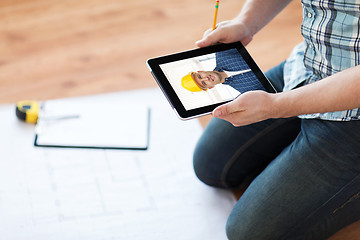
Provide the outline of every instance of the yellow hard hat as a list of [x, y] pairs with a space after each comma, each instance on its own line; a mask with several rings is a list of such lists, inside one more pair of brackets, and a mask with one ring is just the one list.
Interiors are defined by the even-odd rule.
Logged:
[[186, 75], [182, 78], [181, 83], [182, 87], [188, 90], [189, 91], [194, 92], [198, 92], [204, 90], [206, 91], [206, 89], [203, 89], [199, 87], [193, 78], [192, 75], [193, 72], [190, 72], [190, 73]]

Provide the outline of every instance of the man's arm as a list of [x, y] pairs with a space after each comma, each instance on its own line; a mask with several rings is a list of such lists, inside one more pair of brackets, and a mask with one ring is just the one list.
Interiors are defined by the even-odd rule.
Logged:
[[352, 109], [360, 107], [360, 65], [338, 73], [314, 83], [286, 92], [272, 94], [261, 91], [256, 91], [246, 92], [230, 103], [220, 106], [213, 111], [213, 116], [223, 119], [230, 122], [235, 126], [247, 125], [256, 122], [272, 118], [279, 118], [296, 116], [304, 114], [318, 113], [338, 111]]
[[246, 45], [251, 41], [253, 37], [257, 32], [274, 18], [283, 8], [293, 0], [247, 0], [239, 14], [232, 20], [219, 23], [216, 29], [213, 32], [211, 28], [205, 32], [203, 38], [195, 43], [199, 47], [203, 47], [212, 45], [218, 43], [229, 43], [239, 41]]
[[360, 108], [360, 66], [356, 66], [335, 74], [319, 81], [294, 90], [289, 92], [284, 92], [276, 96], [274, 104], [276, 108], [274, 109], [275, 117], [286, 117], [295, 116], [303, 114], [331, 112]]

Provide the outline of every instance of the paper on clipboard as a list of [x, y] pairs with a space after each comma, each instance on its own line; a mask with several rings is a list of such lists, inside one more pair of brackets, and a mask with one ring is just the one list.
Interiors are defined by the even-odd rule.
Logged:
[[41, 109], [37, 125], [34, 145], [40, 147], [55, 147], [88, 148], [121, 149], [146, 150], [148, 147], [150, 116], [150, 108], [146, 105], [109, 102], [103, 102], [99, 103], [86, 100], [56, 100], [44, 102]]

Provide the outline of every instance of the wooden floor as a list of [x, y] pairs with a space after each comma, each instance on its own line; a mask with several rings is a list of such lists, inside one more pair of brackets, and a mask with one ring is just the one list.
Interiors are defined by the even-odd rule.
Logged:
[[[204, 0], [191, 1], [141, 0], [124, 1], [112, 0], [89, 0], [85, 1], [75, 0], [50, 1], [46, 0], [1, 0], [0, 5], [0, 103], [14, 102], [23, 99], [35, 99], [39, 100], [125, 90], [148, 87], [155, 87], [156, 85], [145, 64], [147, 58], [194, 48], [194, 42], [201, 38], [204, 31], [212, 25], [214, 8], [214, 1]], [[249, 49], [260, 66], [265, 70], [282, 60], [287, 56], [293, 45], [300, 41], [299, 25], [301, 17], [298, 4], [292, 4], [287, 12], [275, 20], [273, 24], [255, 38]], [[241, 5], [241, 1], [229, 0], [221, 3], [218, 17], [219, 21], [234, 17]]]
[[[23, 99], [42, 100], [152, 87], [157, 87], [145, 64], [148, 58], [194, 48], [194, 42], [202, 37], [203, 32], [213, 24], [214, 1], [206, 0], [185, 0], [179, 1], [157, 0], [135, 0], [129, 1], [107, 0], [64, 0], [60, 1], [38, 0], [0, 0], [0, 103], [12, 103]], [[262, 70], [266, 70], [284, 60], [289, 54], [293, 46], [300, 41], [301, 6], [299, 1], [294, 1], [264, 29], [259, 33], [247, 48]], [[235, 16], [244, 1], [228, 0], [220, 3], [218, 21], [226, 20]], [[360, 223], [356, 223], [333, 236], [331, 240], [350, 239], [360, 239]], [[206, 124], [209, 118], [202, 118], [202, 124]]]

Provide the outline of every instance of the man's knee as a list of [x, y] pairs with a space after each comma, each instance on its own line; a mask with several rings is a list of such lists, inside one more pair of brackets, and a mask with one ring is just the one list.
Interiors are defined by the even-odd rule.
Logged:
[[228, 239], [230, 240], [234, 240], [253, 239], [262, 239], [260, 238], [254, 238], [254, 234], [251, 234], [251, 228], [247, 228], [246, 225], [246, 224], [243, 219], [237, 219], [239, 218], [233, 219], [235, 218], [230, 216], [226, 224], [226, 234]]
[[[213, 118], [209, 123], [198, 142], [195, 149], [193, 157], [193, 163], [196, 176], [203, 182], [208, 185], [218, 187], [228, 187], [229, 176], [228, 165], [234, 148], [236, 136], [233, 134], [234, 128], [230, 123], [220, 119]], [[230, 180], [233, 181], [233, 175]]]
[[215, 164], [214, 156], [209, 155], [207, 151], [198, 144], [194, 152], [193, 157], [193, 165], [195, 174], [199, 180], [208, 185], [218, 187], [222, 187], [221, 180], [221, 175], [222, 167]]
[[235, 224], [232, 224], [228, 222], [227, 221], [226, 228], [226, 234], [228, 239], [231, 240], [236, 240], [240, 239], [239, 234], [238, 234], [236, 226], [233, 225]]

